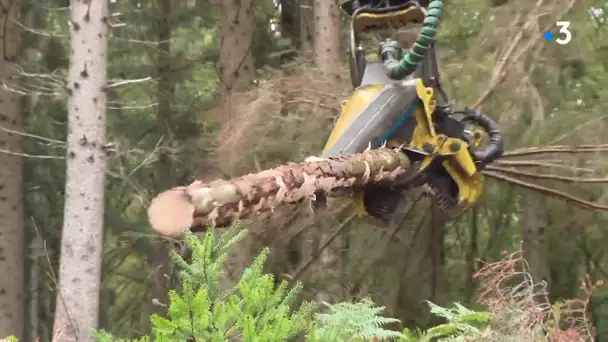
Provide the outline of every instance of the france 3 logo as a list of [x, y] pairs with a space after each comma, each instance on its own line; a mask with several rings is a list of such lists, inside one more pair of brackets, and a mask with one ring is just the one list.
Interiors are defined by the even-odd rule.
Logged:
[[557, 44], [564, 45], [568, 44], [572, 38], [572, 34], [570, 30], [569, 30], [571, 23], [570, 21], [556, 21], [556, 25], [558, 29], [557, 34], [552, 31], [545, 32], [544, 36], [545, 40], [550, 41], [555, 41]]

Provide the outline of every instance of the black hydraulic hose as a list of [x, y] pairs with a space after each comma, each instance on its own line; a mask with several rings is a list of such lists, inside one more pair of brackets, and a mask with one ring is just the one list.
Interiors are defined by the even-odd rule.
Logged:
[[472, 122], [480, 126], [488, 133], [489, 137], [488, 145], [486, 148], [472, 151], [473, 156], [480, 168], [484, 167], [502, 156], [504, 152], [504, 139], [500, 131], [500, 128], [497, 122], [487, 115], [476, 111], [468, 111], [463, 120], [466, 121]]

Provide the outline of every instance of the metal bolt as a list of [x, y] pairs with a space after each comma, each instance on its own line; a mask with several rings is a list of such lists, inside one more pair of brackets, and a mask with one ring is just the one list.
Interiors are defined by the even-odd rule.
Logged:
[[450, 148], [452, 152], [456, 152], [460, 150], [461, 146], [460, 142], [455, 141], [450, 144]]

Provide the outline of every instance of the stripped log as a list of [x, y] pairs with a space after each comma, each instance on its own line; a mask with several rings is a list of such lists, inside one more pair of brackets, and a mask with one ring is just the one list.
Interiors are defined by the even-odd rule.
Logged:
[[255, 217], [261, 213], [270, 211], [282, 205], [300, 202], [307, 198], [314, 199], [318, 196], [338, 197], [347, 195], [367, 184], [377, 184], [385, 182], [394, 182], [397, 177], [403, 176], [410, 167], [410, 161], [406, 155], [396, 150], [384, 148], [342, 157], [303, 163], [291, 163], [257, 173], [253, 173], [231, 180], [218, 180], [208, 183], [197, 181], [185, 187], [177, 187], [164, 192], [154, 198], [148, 210], [148, 219], [154, 229], [165, 236], [181, 236], [185, 230], [189, 228], [214, 226], [219, 227], [228, 226], [237, 220]]

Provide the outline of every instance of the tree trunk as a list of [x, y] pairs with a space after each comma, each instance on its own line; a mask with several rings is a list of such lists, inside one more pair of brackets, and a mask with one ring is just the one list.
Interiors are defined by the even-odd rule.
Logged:
[[299, 46], [302, 56], [306, 57], [310, 57], [313, 52], [313, 45], [314, 25], [313, 0], [300, 0], [299, 19], [300, 28], [299, 33], [300, 46]]
[[397, 286], [389, 286], [384, 302], [389, 303], [393, 316], [401, 318], [406, 326], [422, 326], [429, 323], [432, 317], [428, 312], [428, 306], [424, 301], [432, 300], [436, 290], [436, 274], [434, 249], [436, 244], [437, 235], [434, 231], [437, 221], [433, 211], [433, 203], [423, 199], [415, 199], [420, 195], [419, 191], [412, 191], [400, 204], [400, 211], [407, 214], [403, 217], [395, 217], [393, 224], [399, 225], [399, 243], [402, 248], [402, 252], [394, 257], [397, 269], [396, 278], [387, 277], [385, 281], [393, 282]]
[[92, 330], [98, 327], [99, 300], [103, 245], [105, 175], [107, 166], [106, 151], [106, 99], [105, 90], [107, 78], [108, 26], [108, 1], [71, 1], [71, 51], [68, 78], [68, 126], [66, 162], [67, 168], [59, 276], [59, 286], [53, 334], [58, 341], [93, 341]]
[[314, 28], [314, 51], [315, 63], [319, 69], [325, 73], [332, 74], [338, 76], [341, 68], [340, 55], [340, 11], [339, 6], [336, 0], [315, 0], [314, 5], [314, 15], [315, 19]]
[[254, 21], [252, 4], [252, 0], [222, 0], [221, 4], [223, 16], [220, 25], [221, 40], [220, 47], [220, 59], [222, 94], [223, 122], [227, 124], [231, 120], [236, 117], [236, 111], [238, 104], [233, 97], [233, 92], [240, 92], [248, 90], [252, 84], [254, 67], [252, 52]]
[[[23, 149], [22, 136], [0, 129], [0, 271], [2, 275], [0, 279], [0, 337], [5, 337], [12, 334], [23, 338], [24, 320], [24, 233], [22, 179], [23, 157], [19, 155]], [[1, 1], [3, 11], [0, 15], [0, 22], [3, 29], [0, 32], [0, 52], [3, 57], [0, 61], [0, 82], [8, 88], [14, 88], [13, 79], [18, 75], [18, 71], [14, 64], [15, 60], [19, 53], [21, 31], [16, 23], [18, 19], [19, 6], [10, 1]], [[15, 131], [23, 131], [23, 127], [20, 106], [20, 95], [5, 88], [0, 91], [0, 127]]]
[[524, 219], [523, 246], [524, 256], [529, 266], [531, 275], [536, 282], [545, 281], [549, 284], [550, 280], [548, 253], [546, 241], [547, 237], [545, 232], [545, 228], [547, 224], [546, 219], [546, 204], [541, 196], [535, 193], [524, 193]]
[[477, 263], [478, 251], [479, 247], [478, 242], [479, 228], [478, 207], [473, 207], [470, 213], [471, 223], [469, 229], [470, 236], [468, 249], [465, 258], [467, 267], [465, 277], [464, 297], [466, 298], [465, 303], [472, 306], [473, 302], [475, 289], [475, 284], [473, 276], [477, 270], [476, 263]]
[[391, 182], [404, 174], [410, 166], [410, 161], [404, 153], [389, 149], [378, 149], [357, 154], [326, 160], [296, 164], [292, 163], [254, 174], [249, 174], [229, 181], [219, 180], [207, 184], [197, 181], [186, 187], [178, 187], [160, 194], [154, 199], [148, 210], [148, 218], [153, 228], [163, 235], [181, 236], [185, 229], [202, 225], [228, 226], [236, 220], [250, 218], [285, 204], [297, 203], [316, 194], [335, 197], [348, 195], [352, 190], [368, 184]]
[[[170, 147], [172, 138], [171, 122], [172, 108], [172, 101], [175, 85], [171, 69], [171, 29], [170, 18], [172, 10], [171, 0], [160, 0], [157, 4], [157, 37], [158, 41], [157, 48], [158, 56], [156, 64], [159, 80], [157, 86], [157, 94], [158, 106], [156, 115], [158, 127], [162, 140], [159, 156], [157, 185], [159, 191], [164, 191], [174, 186], [175, 180], [171, 151]], [[168, 292], [170, 288], [170, 280], [169, 276], [171, 259], [169, 257], [170, 244], [168, 241], [161, 241], [157, 246], [156, 258], [152, 261], [155, 272], [155, 280], [154, 297], [161, 303], [168, 303]], [[166, 306], [155, 305], [155, 314], [164, 315], [166, 311]]]
[[[254, 63], [252, 52], [254, 26], [253, 0], [221, 0], [222, 19], [220, 21], [221, 42], [220, 47], [220, 60], [222, 81], [221, 106], [222, 110], [221, 125], [224, 130], [229, 132], [231, 121], [239, 117], [237, 110], [242, 103], [238, 100], [238, 93], [248, 91], [253, 81]], [[230, 288], [237, 283], [244, 268], [248, 266], [252, 258], [251, 249], [253, 236], [250, 234], [230, 249], [225, 269], [225, 275], [222, 279], [222, 288]]]
[[30, 259], [28, 271], [29, 276], [28, 288], [27, 315], [28, 317], [26, 330], [24, 334], [25, 338], [24, 341], [35, 341], [40, 335], [40, 302], [41, 292], [40, 285], [42, 282], [43, 268], [41, 264], [42, 259], [40, 256], [44, 255], [42, 239], [39, 237], [35, 237], [32, 241], [29, 250]]
[[[340, 56], [340, 9], [336, 0], [314, 0], [313, 12], [314, 16], [314, 57], [315, 63], [322, 73], [328, 76], [338, 77], [341, 69]], [[315, 294], [318, 301], [340, 301], [339, 288], [331, 285], [339, 282], [340, 265], [345, 261], [339, 257], [342, 255], [341, 248], [342, 243], [341, 237], [324, 249], [316, 266], [315, 279], [319, 287]], [[331, 238], [332, 222], [321, 219], [320, 215], [314, 219], [317, 229], [318, 239], [312, 239], [321, 245], [316, 247], [323, 246], [327, 240]], [[333, 206], [331, 200], [327, 206]]]
[[431, 301], [438, 304], [443, 304], [443, 300], [445, 296], [446, 283], [444, 280], [445, 250], [444, 246], [445, 240], [445, 228], [448, 218], [433, 201], [431, 204], [431, 215], [432, 215], [430, 227], [429, 246], [428, 252], [430, 255], [431, 263], [432, 267], [430, 276], [431, 278]]

